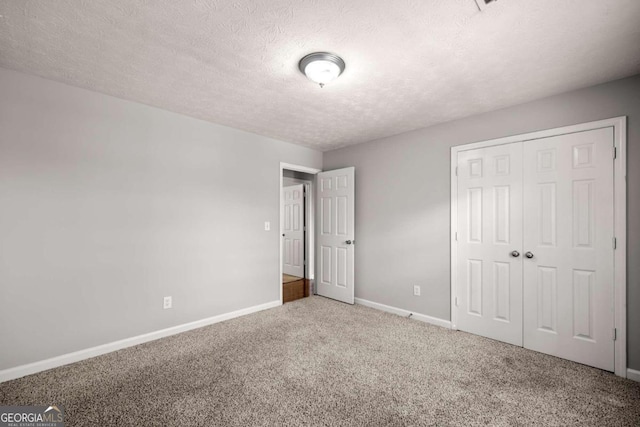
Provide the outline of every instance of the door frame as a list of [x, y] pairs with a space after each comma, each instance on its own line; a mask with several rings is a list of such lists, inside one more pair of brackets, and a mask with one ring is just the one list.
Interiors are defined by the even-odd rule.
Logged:
[[[283, 268], [283, 246], [282, 235], [283, 231], [282, 227], [283, 217], [283, 200], [282, 196], [283, 180], [283, 170], [290, 170], [315, 175], [323, 170], [305, 166], [292, 164], [283, 162], [280, 162], [279, 173], [279, 221], [278, 228], [279, 232], [278, 236], [279, 240], [279, 270], [278, 285], [280, 298], [280, 304], [283, 304], [283, 288], [282, 284]], [[305, 245], [309, 249], [305, 259], [311, 259], [315, 254], [315, 213], [313, 197], [313, 193], [314, 187], [312, 182], [309, 189], [312, 194], [306, 194], [305, 208], [309, 208], [306, 213], [309, 221], [305, 233], [305, 240], [311, 240], [306, 237], [314, 233], [313, 245]], [[309, 274], [308, 279], [312, 279], [312, 274], [315, 278], [314, 270], [315, 262], [312, 270], [311, 265], [305, 265], [305, 273]]]
[[626, 150], [627, 140], [627, 116], [622, 116], [613, 118], [532, 132], [461, 145], [451, 147], [450, 167], [451, 181], [450, 228], [451, 232], [450, 239], [451, 284], [450, 288], [451, 298], [451, 328], [457, 330], [457, 239], [457, 158], [459, 152], [468, 150], [519, 142], [527, 141], [603, 128], [612, 127], [614, 132], [614, 140], [616, 156], [614, 160], [614, 231], [616, 240], [614, 254], [614, 330], [611, 335], [616, 334], [614, 342], [614, 374], [626, 378], [627, 374], [627, 352], [626, 309], [627, 291], [626, 287], [627, 239], [626, 209], [627, 205], [627, 186], [626, 182], [627, 168]]

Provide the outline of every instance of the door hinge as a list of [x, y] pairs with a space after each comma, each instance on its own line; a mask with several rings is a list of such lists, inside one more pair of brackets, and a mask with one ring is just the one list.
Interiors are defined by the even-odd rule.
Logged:
[[456, 167], [455, 170], [455, 176], [458, 176], [458, 167]]
[[455, 232], [455, 241], [458, 241], [458, 234], [459, 233]]
[[457, 308], [458, 304], [458, 298], [456, 297], [454, 299], [455, 301], [455, 305]]
[[613, 149], [613, 159], [615, 160], [617, 157], [617, 147], [614, 146]]
[[613, 340], [616, 341], [617, 339], [617, 328], [614, 328], [613, 331]]
[[617, 241], [616, 237], [613, 237], [612, 239], [613, 249], [616, 250], [617, 248]]

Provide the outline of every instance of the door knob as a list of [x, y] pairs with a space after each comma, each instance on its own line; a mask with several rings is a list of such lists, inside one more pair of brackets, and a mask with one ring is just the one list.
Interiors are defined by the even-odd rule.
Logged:
[[534, 257], [534, 254], [531, 252], [529, 251], [525, 253], [526, 258], [529, 258], [530, 259]]
[[347, 245], [351, 245], [352, 244], [352, 240], [348, 240], [345, 242]]
[[511, 256], [514, 257], [519, 257], [520, 253], [517, 251], [515, 250], [511, 252]]

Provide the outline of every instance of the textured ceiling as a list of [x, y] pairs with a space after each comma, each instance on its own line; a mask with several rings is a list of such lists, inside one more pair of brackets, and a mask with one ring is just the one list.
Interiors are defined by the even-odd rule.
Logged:
[[[474, 0], [121, 0], [100, 1], [78, 0], [0, 0], [0, 66], [20, 71], [256, 133], [322, 150], [363, 142], [639, 73], [640, 69], [640, 0], [502, 0], [489, 4], [480, 12]], [[341, 77], [321, 90], [297, 70], [299, 58], [313, 51], [333, 51], [346, 61], [346, 70]]]

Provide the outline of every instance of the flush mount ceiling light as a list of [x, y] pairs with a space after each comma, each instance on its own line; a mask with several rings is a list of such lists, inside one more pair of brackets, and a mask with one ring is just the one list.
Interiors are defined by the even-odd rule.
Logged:
[[317, 52], [304, 56], [299, 63], [299, 70], [311, 80], [319, 84], [321, 88], [326, 84], [338, 77], [345, 70], [345, 62], [339, 56], [326, 52]]

